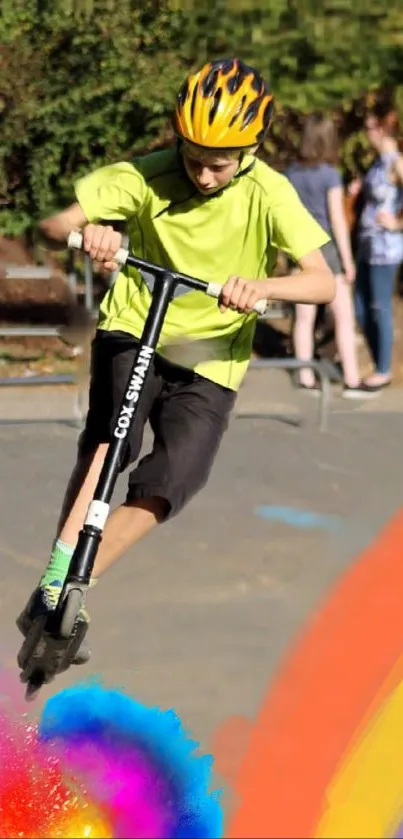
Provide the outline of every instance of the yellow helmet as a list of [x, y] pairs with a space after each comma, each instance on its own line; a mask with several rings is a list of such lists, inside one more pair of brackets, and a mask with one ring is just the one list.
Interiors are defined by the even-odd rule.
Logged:
[[273, 96], [258, 72], [248, 65], [237, 59], [227, 59], [210, 62], [197, 72], [190, 74], [179, 92], [173, 120], [174, 130], [180, 137], [193, 144], [212, 149], [231, 149], [252, 147], [262, 142], [270, 124], [273, 108]]

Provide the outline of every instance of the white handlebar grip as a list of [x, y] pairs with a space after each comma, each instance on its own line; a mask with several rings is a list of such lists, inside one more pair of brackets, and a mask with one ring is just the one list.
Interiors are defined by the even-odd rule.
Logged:
[[220, 296], [222, 289], [222, 285], [218, 283], [209, 283], [206, 291], [207, 295], [218, 299]]
[[81, 233], [77, 231], [72, 231], [68, 237], [67, 245], [69, 249], [81, 249], [83, 240], [83, 237]]
[[265, 299], [261, 299], [256, 303], [254, 307], [254, 311], [258, 314], [262, 316], [264, 316], [267, 310], [268, 305], [268, 301]]
[[129, 255], [129, 251], [127, 249], [121, 248], [115, 253], [113, 259], [117, 264], [121, 266], [125, 265]]
[[[207, 289], [207, 294], [212, 297], [219, 298], [221, 294], [223, 286], [218, 283], [209, 283]], [[266, 311], [267, 307], [267, 300], [262, 299], [258, 301], [255, 305], [253, 310], [260, 315], [264, 315]]]
[[[81, 233], [77, 231], [72, 231], [69, 235], [67, 243], [68, 248], [80, 250], [82, 247], [83, 241], [83, 237]], [[126, 262], [129, 255], [129, 251], [121, 247], [114, 256], [114, 261], [119, 265], [123, 266]]]

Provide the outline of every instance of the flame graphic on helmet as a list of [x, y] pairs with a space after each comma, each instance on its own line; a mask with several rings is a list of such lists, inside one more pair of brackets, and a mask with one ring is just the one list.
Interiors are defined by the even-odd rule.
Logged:
[[210, 62], [197, 72], [189, 75], [179, 92], [173, 122], [175, 132], [182, 138], [196, 145], [213, 149], [231, 149], [252, 147], [261, 143], [269, 127], [273, 109], [273, 96], [260, 75], [255, 69], [237, 59], [227, 59]]

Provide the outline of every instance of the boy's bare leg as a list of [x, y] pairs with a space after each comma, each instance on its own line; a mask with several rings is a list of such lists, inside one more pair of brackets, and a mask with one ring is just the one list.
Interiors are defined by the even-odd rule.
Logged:
[[67, 487], [57, 528], [57, 537], [66, 543], [75, 546], [86, 516], [89, 505], [93, 497], [106, 454], [108, 448], [107, 444], [100, 444], [95, 451], [87, 455], [79, 457], [74, 468]]
[[[121, 557], [129, 547], [146, 535], [164, 517], [165, 501], [159, 497], [123, 504], [111, 513], [106, 523], [92, 575], [96, 578]], [[78, 460], [69, 482], [65, 497], [57, 531], [58, 539], [68, 545], [75, 546], [81, 529], [84, 523], [88, 508], [93, 496], [107, 451], [107, 444], [101, 444], [94, 453]]]
[[166, 507], [164, 499], [157, 497], [149, 498], [124, 504], [112, 512], [106, 523], [103, 535], [94, 566], [93, 576], [98, 579], [108, 568], [123, 556], [128, 549], [151, 531], [163, 518]]
[[[89, 505], [93, 497], [107, 449], [107, 445], [101, 445], [93, 454], [78, 459], [70, 479], [64, 500], [55, 542], [50, 560], [41, 579], [39, 587], [35, 591], [17, 620], [17, 625], [24, 636], [26, 636], [35, 617], [56, 607], [80, 531], [84, 523]], [[160, 497], [123, 504], [111, 513], [106, 523], [93, 571], [92, 582], [123, 555], [129, 547], [146, 535], [164, 516], [166, 502]], [[87, 660], [90, 652], [84, 651], [81, 661]], [[89, 621], [88, 617], [83, 607], [82, 620]]]

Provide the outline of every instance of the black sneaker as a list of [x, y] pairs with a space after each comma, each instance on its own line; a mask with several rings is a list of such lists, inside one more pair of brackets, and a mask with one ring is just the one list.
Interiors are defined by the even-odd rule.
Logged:
[[[23, 636], [27, 637], [33, 622], [37, 618], [49, 614], [56, 609], [63, 585], [61, 581], [56, 580], [51, 583], [43, 586], [39, 586], [32, 594], [26, 606], [17, 619], [16, 623], [18, 628]], [[73, 660], [73, 664], [82, 664], [87, 663], [90, 657], [91, 653], [88, 643], [85, 638], [82, 643]], [[83, 607], [80, 612], [80, 618], [87, 624], [91, 621], [88, 614]]]

